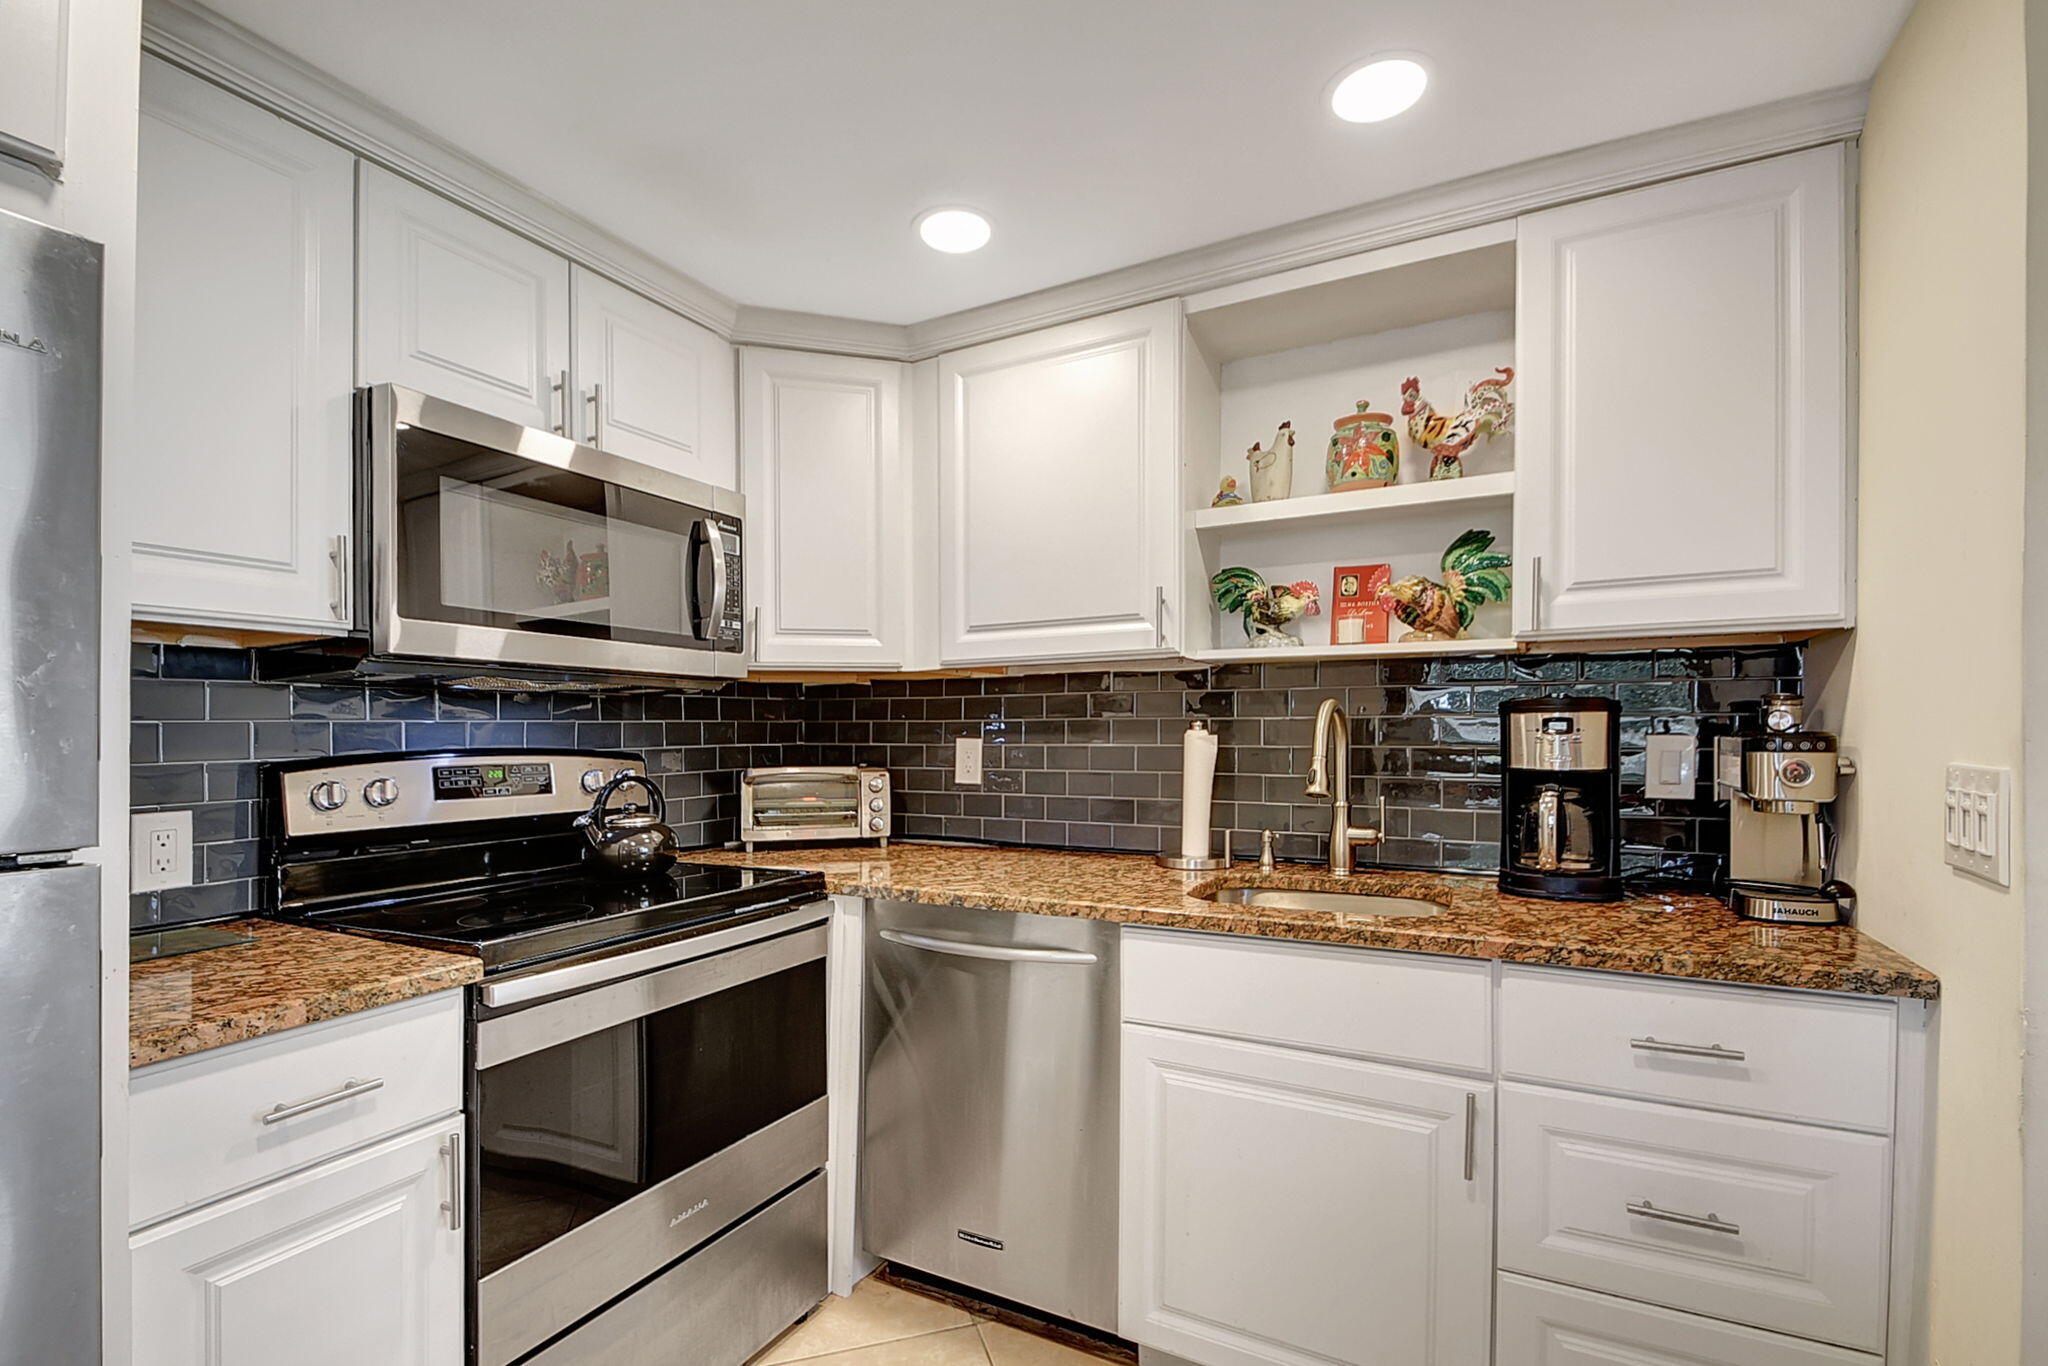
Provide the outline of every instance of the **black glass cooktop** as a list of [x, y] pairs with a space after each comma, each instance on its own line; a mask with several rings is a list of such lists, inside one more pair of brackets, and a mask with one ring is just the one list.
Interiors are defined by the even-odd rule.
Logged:
[[748, 868], [681, 862], [668, 875], [629, 881], [584, 875], [507, 883], [451, 895], [401, 901], [360, 908], [310, 912], [294, 917], [325, 928], [478, 955], [487, 972], [652, 936], [670, 937], [713, 928], [823, 897], [823, 876], [796, 870]]

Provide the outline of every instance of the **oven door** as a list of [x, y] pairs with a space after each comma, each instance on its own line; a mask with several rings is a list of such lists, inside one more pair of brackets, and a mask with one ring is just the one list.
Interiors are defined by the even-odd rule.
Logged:
[[674, 676], [738, 676], [744, 673], [740, 495], [403, 389], [386, 384], [365, 391], [361, 411], [367, 467], [373, 650], [383, 656], [601, 672], [633, 672]]
[[747, 770], [742, 777], [742, 839], [750, 841], [800, 840], [817, 838], [856, 837], [862, 834], [862, 794], [859, 771], [847, 769], [784, 767]]
[[[587, 981], [604, 960], [512, 980], [526, 1004], [494, 1010], [490, 983], [478, 993], [473, 1132], [477, 1359], [481, 1366], [506, 1366], [648, 1278], [825, 1165], [827, 1145], [824, 907], [814, 906], [745, 928], [770, 935], [647, 972], [531, 1000], [558, 973], [572, 986]], [[676, 952], [694, 952], [693, 941], [677, 941]]]

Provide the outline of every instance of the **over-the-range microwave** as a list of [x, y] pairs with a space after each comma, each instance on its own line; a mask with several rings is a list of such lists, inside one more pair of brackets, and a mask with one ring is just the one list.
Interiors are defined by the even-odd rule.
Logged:
[[344, 665], [333, 647], [283, 647], [265, 652], [265, 677], [433, 675], [482, 687], [657, 686], [660, 680], [739, 677], [746, 672], [741, 541], [744, 503], [739, 494], [394, 385], [382, 384], [357, 393], [357, 549], [352, 561], [357, 632]]

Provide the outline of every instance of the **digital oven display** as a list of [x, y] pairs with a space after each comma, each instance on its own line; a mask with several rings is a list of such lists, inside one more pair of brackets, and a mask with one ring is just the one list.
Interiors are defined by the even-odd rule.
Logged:
[[433, 770], [434, 794], [437, 800], [545, 795], [553, 792], [552, 767], [546, 763], [514, 763], [502, 765], [478, 765], [438, 767]]

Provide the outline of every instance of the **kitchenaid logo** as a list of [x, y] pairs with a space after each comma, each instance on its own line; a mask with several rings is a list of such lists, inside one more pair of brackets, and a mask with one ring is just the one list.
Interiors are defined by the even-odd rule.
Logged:
[[1004, 1244], [1001, 1240], [968, 1231], [964, 1229], [960, 1229], [955, 1231], [960, 1239], [976, 1246], [998, 1251], [1004, 1250]]
[[51, 348], [41, 339], [33, 336], [25, 337], [20, 333], [0, 328], [0, 343], [38, 354], [45, 355], [51, 354]]
[[669, 1227], [675, 1227], [708, 1207], [709, 1201], [707, 1197], [672, 1217]]

